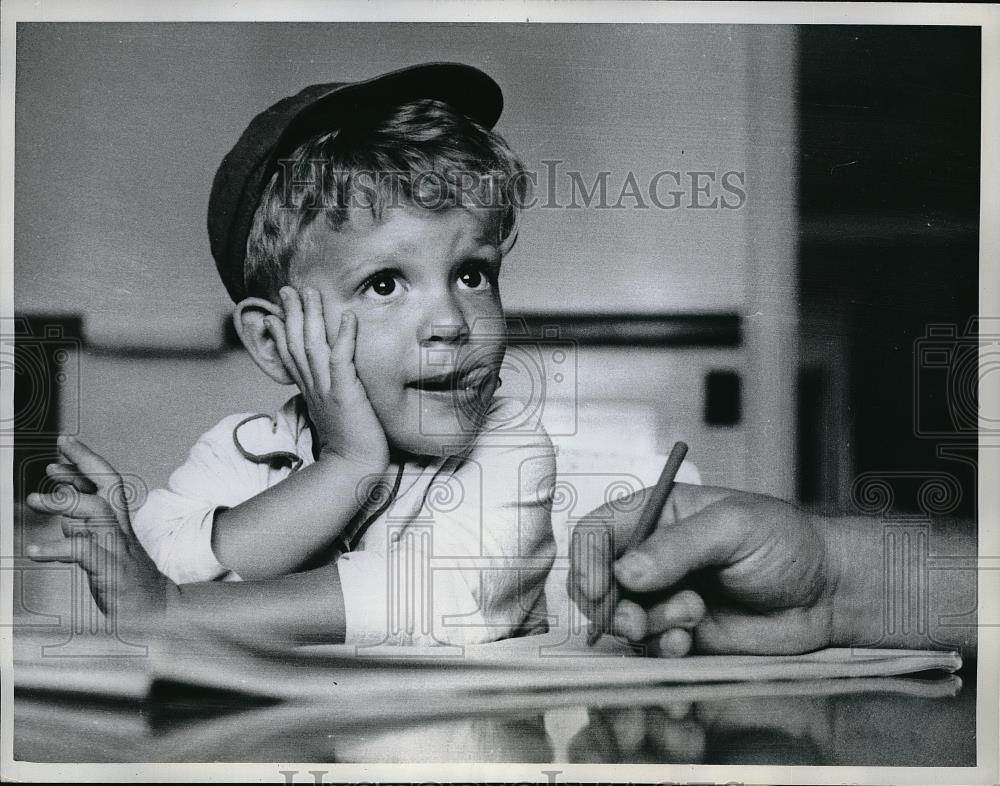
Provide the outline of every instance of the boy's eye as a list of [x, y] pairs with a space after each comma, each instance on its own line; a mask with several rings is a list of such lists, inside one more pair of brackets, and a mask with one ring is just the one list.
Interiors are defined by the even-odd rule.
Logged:
[[461, 284], [466, 288], [473, 290], [488, 289], [492, 282], [491, 277], [488, 272], [478, 267], [468, 267], [460, 273], [458, 279]]
[[383, 272], [370, 277], [363, 285], [362, 290], [366, 293], [370, 293], [375, 296], [384, 298], [393, 295], [398, 288], [398, 282], [395, 274], [388, 272]]

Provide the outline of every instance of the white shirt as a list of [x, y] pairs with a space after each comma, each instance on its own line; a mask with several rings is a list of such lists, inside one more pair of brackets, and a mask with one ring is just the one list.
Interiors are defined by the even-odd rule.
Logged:
[[[465, 455], [403, 465], [396, 499], [368, 527], [354, 551], [340, 554], [337, 561], [346, 615], [346, 642], [360, 645], [393, 644], [467, 644], [491, 641], [545, 627], [544, 584], [555, 554], [550, 515], [555, 474], [555, 452], [545, 431], [512, 437], [485, 430]], [[215, 511], [238, 505], [282, 481], [299, 468], [313, 463], [312, 437], [298, 396], [288, 401], [274, 417], [249, 414], [229, 415], [198, 439], [185, 462], [170, 477], [166, 489], [153, 490], [133, 521], [134, 532], [161, 571], [176, 583], [241, 579], [217, 560], [210, 544]], [[487, 422], [504, 423], [503, 410], [511, 402], [497, 397]], [[361, 525], [352, 520], [347, 533]]]

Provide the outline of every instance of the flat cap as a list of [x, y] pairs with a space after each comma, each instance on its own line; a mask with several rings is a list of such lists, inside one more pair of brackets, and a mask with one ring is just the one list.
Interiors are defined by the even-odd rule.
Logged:
[[494, 80], [477, 68], [457, 63], [426, 63], [388, 73], [366, 81], [325, 83], [308, 86], [294, 96], [286, 97], [254, 117], [233, 148], [224, 158], [214, 178], [208, 209], [208, 229], [211, 251], [223, 282], [234, 303], [247, 297], [244, 279], [244, 266], [248, 234], [262, 195], [280, 159], [288, 155], [309, 136], [338, 128], [360, 112], [421, 99], [435, 99], [446, 103], [485, 127], [492, 128], [500, 116], [503, 105], [502, 91]]

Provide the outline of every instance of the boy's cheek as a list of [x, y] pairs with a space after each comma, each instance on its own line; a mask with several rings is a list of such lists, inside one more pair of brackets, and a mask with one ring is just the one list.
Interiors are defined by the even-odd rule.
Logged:
[[404, 374], [405, 360], [400, 354], [398, 347], [388, 338], [386, 326], [376, 323], [359, 314], [357, 333], [354, 350], [354, 361], [356, 372], [364, 385], [383, 386], [400, 383]]
[[498, 292], [494, 291], [493, 297], [479, 299], [472, 304], [466, 314], [466, 318], [470, 327], [470, 332], [473, 339], [486, 340], [505, 340], [506, 330], [506, 323], [504, 310]]

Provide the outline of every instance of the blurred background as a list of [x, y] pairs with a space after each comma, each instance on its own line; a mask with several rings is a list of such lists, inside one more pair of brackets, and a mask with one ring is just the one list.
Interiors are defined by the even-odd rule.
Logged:
[[[162, 485], [200, 434], [230, 412], [272, 412], [294, 391], [269, 383], [237, 346], [228, 327], [230, 305], [209, 253], [204, 215], [214, 169], [255, 113], [309, 83], [358, 79], [417, 62], [452, 59], [481, 67], [501, 84], [507, 103], [498, 127], [539, 179], [539, 205], [525, 212], [518, 244], [506, 261], [501, 285], [508, 313], [541, 342], [508, 387], [545, 393], [540, 415], [561, 448], [615, 455], [660, 455], [685, 438], [704, 482], [764, 491], [826, 510], [857, 509], [858, 479], [888, 477], [898, 510], [923, 510], [928, 478], [950, 495], [936, 510], [972, 514], [975, 508], [977, 329], [978, 277], [980, 49], [979, 28], [440, 24], [29, 24], [18, 28], [16, 117], [15, 322], [5, 329], [5, 359], [15, 339], [16, 496], [36, 487], [59, 430], [79, 435], [150, 488]], [[603, 183], [608, 196], [574, 208], [573, 186]], [[663, 207], [652, 203], [647, 189], [662, 172], [657, 193]], [[625, 194], [631, 173], [641, 196]]]

